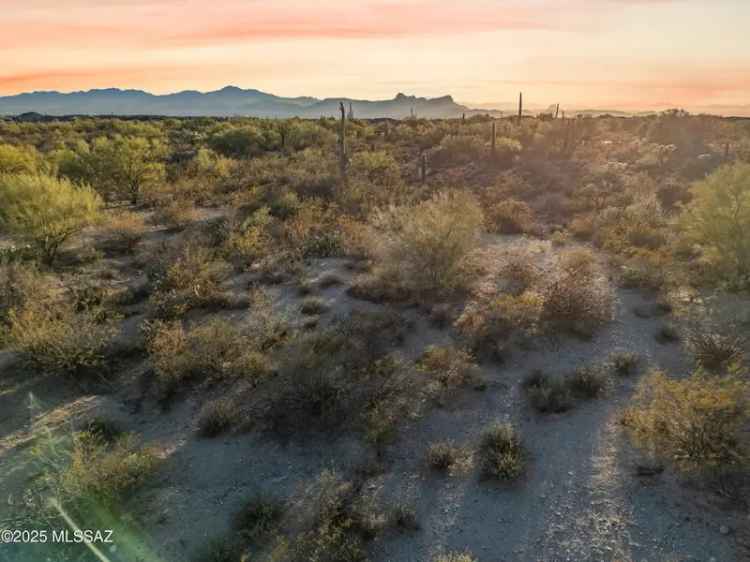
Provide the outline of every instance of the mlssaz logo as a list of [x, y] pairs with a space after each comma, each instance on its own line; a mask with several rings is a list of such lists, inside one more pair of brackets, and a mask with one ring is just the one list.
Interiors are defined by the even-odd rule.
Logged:
[[112, 536], [114, 531], [110, 530], [78, 529], [71, 531], [66, 529], [64, 530], [53, 530], [53, 543], [87, 544], [96, 543], [113, 544]]

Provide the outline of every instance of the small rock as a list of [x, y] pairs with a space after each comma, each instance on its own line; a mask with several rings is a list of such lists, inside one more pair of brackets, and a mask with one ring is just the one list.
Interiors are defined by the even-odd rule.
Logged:
[[730, 529], [728, 526], [724, 525], [722, 525], [719, 530], [722, 535], [727, 535], [730, 533]]

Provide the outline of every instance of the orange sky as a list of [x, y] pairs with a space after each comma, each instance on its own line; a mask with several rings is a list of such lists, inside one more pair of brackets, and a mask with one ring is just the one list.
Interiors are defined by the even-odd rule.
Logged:
[[211, 0], [0, 0], [0, 95], [50, 89], [65, 91], [107, 87], [137, 88], [160, 93], [185, 89], [214, 90], [229, 84], [285, 95], [346, 96], [366, 98], [391, 98], [398, 91], [429, 96], [453, 94], [456, 99], [476, 105], [511, 102], [522, 89], [529, 104], [620, 108], [689, 107], [750, 104], [750, 1], [746, 0], [418, 0]]

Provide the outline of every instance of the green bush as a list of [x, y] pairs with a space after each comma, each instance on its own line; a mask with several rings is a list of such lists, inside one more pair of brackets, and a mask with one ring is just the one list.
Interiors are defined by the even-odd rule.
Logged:
[[35, 150], [30, 147], [18, 147], [6, 144], [0, 144], [0, 175], [7, 174], [31, 174], [37, 171], [38, 163], [38, 156]]
[[211, 319], [191, 329], [185, 329], [179, 322], [165, 323], [158, 321], [151, 324], [148, 329], [148, 349], [163, 394], [169, 395], [177, 391], [180, 385], [197, 379], [208, 380], [216, 380], [242, 376], [256, 379], [264, 374], [268, 368], [268, 361], [262, 351], [263, 339], [268, 334], [252, 333], [246, 334], [225, 320]]
[[737, 162], [732, 164], [722, 166], [705, 179], [695, 184], [691, 191], [693, 199], [684, 209], [681, 219], [682, 231], [688, 240], [701, 246], [703, 250], [710, 269], [718, 279], [727, 281], [733, 285], [745, 286], [750, 280], [750, 238], [747, 234], [750, 230], [750, 163]]
[[383, 283], [392, 284], [415, 293], [432, 293], [445, 294], [466, 287], [473, 279], [467, 267], [467, 259], [471, 251], [477, 248], [483, 220], [482, 212], [477, 203], [471, 196], [460, 192], [442, 192], [417, 205], [385, 209], [377, 213], [373, 222], [375, 229], [372, 252], [376, 257], [379, 276]]
[[436, 470], [445, 471], [449, 470], [457, 461], [462, 454], [462, 450], [451, 441], [442, 441], [440, 442], [432, 443], [427, 450], [427, 461], [430, 466]]
[[231, 428], [238, 418], [238, 409], [236, 404], [230, 399], [223, 398], [214, 400], [206, 404], [201, 410], [198, 419], [198, 433], [204, 437], [215, 437], [223, 433]]
[[70, 181], [41, 175], [1, 175], [0, 180], [0, 226], [13, 236], [36, 247], [45, 263], [53, 262], [62, 244], [85, 228], [99, 221], [101, 217], [100, 210], [103, 201], [90, 187], [73, 185]]
[[730, 468], [745, 464], [748, 458], [743, 432], [750, 421], [750, 386], [741, 373], [733, 373], [723, 376], [711, 376], [699, 371], [684, 379], [673, 379], [659, 371], [653, 371], [641, 381], [633, 403], [624, 416], [624, 422], [637, 443], [652, 453], [665, 457], [676, 464], [680, 469], [701, 471]]
[[251, 541], [257, 541], [273, 533], [279, 524], [285, 512], [285, 505], [281, 502], [275, 499], [258, 495], [251, 498], [234, 517], [234, 526], [245, 539]]
[[525, 455], [518, 432], [508, 423], [495, 422], [485, 429], [481, 437], [479, 452], [481, 458], [483, 474], [486, 476], [502, 480], [514, 480], [523, 473], [525, 465]]
[[537, 370], [532, 372], [524, 381], [524, 388], [531, 404], [534, 409], [543, 413], [561, 413], [569, 410], [572, 406], [572, 395], [568, 386], [561, 377], [551, 377]]
[[117, 332], [116, 319], [103, 317], [100, 310], [93, 307], [78, 311], [75, 304], [66, 301], [48, 302], [30, 302], [20, 308], [10, 310], [9, 317], [8, 340], [11, 346], [18, 350], [29, 364], [39, 369], [70, 374], [89, 373], [104, 364], [107, 351]]

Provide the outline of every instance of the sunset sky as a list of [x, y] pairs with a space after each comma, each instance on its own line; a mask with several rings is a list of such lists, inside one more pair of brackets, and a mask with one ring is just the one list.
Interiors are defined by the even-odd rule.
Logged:
[[750, 104], [750, 0], [376, 0], [0, 0], [0, 96], [35, 90], [67, 91], [109, 87], [136, 88], [161, 93], [187, 89], [212, 90], [229, 84], [289, 96], [301, 95], [391, 98], [398, 92], [427, 96], [451, 94], [459, 101], [480, 106], [513, 101], [521, 89], [529, 103], [626, 109]]

